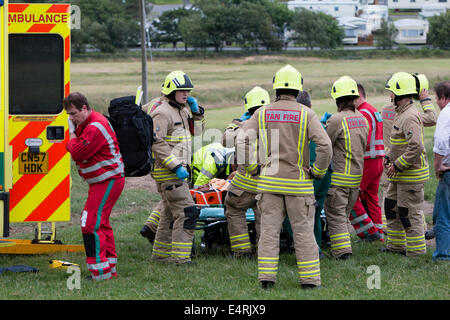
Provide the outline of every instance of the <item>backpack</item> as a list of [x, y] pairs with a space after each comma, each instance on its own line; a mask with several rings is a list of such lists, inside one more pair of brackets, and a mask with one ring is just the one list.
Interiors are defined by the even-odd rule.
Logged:
[[138, 177], [147, 175], [151, 171], [153, 162], [152, 156], [153, 132], [153, 123], [152, 118], [141, 109], [135, 102], [135, 96], [126, 96], [111, 100], [108, 108], [109, 116], [107, 116], [115, 132], [119, 145], [125, 168], [125, 177]]

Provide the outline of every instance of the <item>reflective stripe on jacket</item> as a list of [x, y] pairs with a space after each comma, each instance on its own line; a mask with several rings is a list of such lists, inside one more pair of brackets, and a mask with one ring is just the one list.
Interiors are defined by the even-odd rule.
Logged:
[[392, 124], [390, 139], [391, 147], [387, 155], [399, 171], [392, 177], [388, 178], [389, 181], [401, 183], [425, 183], [429, 178], [429, 168], [424, 143], [422, 119], [418, 110], [411, 101], [411, 102], [403, 106], [397, 107], [395, 109], [397, 113]]
[[114, 178], [121, 177], [124, 173], [124, 166], [120, 152], [118, 142], [114, 131], [106, 118], [101, 114], [93, 110], [91, 114], [82, 124], [77, 127], [75, 132], [77, 138], [70, 139], [65, 148], [68, 150], [76, 164], [79, 174], [87, 183], [92, 184], [102, 182]]
[[[150, 173], [156, 182], [178, 179], [174, 171], [181, 165], [188, 165], [191, 163], [192, 149], [192, 138], [188, 120], [192, 118], [186, 107], [173, 103], [166, 97], [155, 100], [154, 105], [150, 109], [150, 115], [153, 121], [154, 139], [152, 147], [152, 151], [155, 158], [155, 163], [154, 170]], [[194, 121], [194, 132], [201, 134], [203, 127], [203, 116], [204, 110], [200, 106], [200, 113], [191, 115]]]
[[358, 109], [368, 122], [369, 127], [369, 131], [368, 140], [364, 156], [364, 159], [373, 159], [381, 157], [384, 157], [385, 153], [384, 151], [383, 132], [383, 126], [382, 117], [380, 113], [372, 106], [366, 102], [365, 102], [359, 106]]
[[368, 130], [368, 123], [364, 116], [357, 110], [353, 111], [349, 110], [345, 110], [336, 113], [327, 120], [327, 134], [329, 135], [333, 148], [333, 156], [332, 161], [333, 171], [331, 181], [331, 185], [354, 188], [359, 188], [362, 176], [364, 164], [364, 156], [367, 144]]
[[294, 97], [286, 95], [281, 95], [278, 100], [257, 110], [252, 117], [243, 124], [240, 130], [245, 130], [245, 135], [238, 133], [237, 140], [238, 165], [241, 164], [239, 153], [253, 154], [252, 150], [256, 141], [259, 149], [258, 158], [248, 156], [243, 167], [250, 174], [256, 173], [260, 163], [261, 169], [258, 179], [257, 188], [258, 192], [288, 195], [305, 195], [314, 193], [313, 182], [313, 177], [310, 172], [309, 159], [309, 141], [313, 140], [317, 145], [316, 149], [317, 157], [314, 165], [316, 178], [321, 178], [325, 174], [331, 160], [331, 146], [330, 141], [317, 116], [312, 110], [296, 102]]
[[[387, 106], [383, 107], [382, 111], [383, 127], [383, 137], [385, 154], [389, 154], [390, 144], [390, 138], [392, 127], [392, 123], [394, 119], [396, 114], [395, 108], [392, 104]], [[424, 127], [428, 127], [436, 125], [437, 119], [437, 114], [435, 109], [431, 101], [427, 99], [428, 100], [421, 101], [421, 105], [423, 112], [419, 113], [421, 119]]]

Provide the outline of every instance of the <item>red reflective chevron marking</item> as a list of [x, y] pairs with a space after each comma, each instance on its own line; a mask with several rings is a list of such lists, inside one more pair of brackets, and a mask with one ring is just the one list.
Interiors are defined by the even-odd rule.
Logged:
[[[28, 194], [45, 175], [43, 174], [34, 174], [32, 175], [22, 175], [18, 180], [13, 186], [10, 193], [10, 210], [12, 211], [17, 204]], [[66, 139], [62, 143], [54, 144], [48, 149], [49, 159], [49, 172], [63, 157], [67, 152], [65, 146], [68, 140], [68, 135], [66, 131]]]
[[69, 5], [65, 4], [54, 4], [45, 12], [48, 13], [67, 13], [69, 9]]
[[47, 221], [52, 214], [67, 200], [68, 196], [68, 191], [70, 187], [70, 175], [68, 175], [40, 204], [24, 221], [30, 222], [31, 221]]
[[9, 3], [8, 8], [9, 13], [20, 13], [24, 11], [29, 5], [30, 4], [10, 4]]
[[27, 147], [25, 144], [25, 140], [28, 138], [36, 138], [44, 131], [47, 126], [51, 124], [49, 120], [48, 122], [30, 122], [12, 139], [10, 143], [13, 147], [13, 161], [16, 160], [20, 152], [24, 152]]
[[51, 31], [56, 25], [57, 24], [33, 24], [27, 31], [27, 32], [32, 33], [47, 33]]

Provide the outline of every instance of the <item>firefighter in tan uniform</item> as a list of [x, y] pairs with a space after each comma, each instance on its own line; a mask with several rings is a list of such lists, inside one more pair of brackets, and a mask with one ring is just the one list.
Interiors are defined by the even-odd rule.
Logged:
[[[428, 91], [429, 87], [429, 83], [425, 75], [421, 74], [414, 74], [418, 91], [417, 97], [420, 102], [423, 112], [419, 113], [424, 127], [430, 127], [436, 125], [437, 119], [437, 114]], [[396, 114], [395, 105], [391, 104], [382, 108], [383, 130], [383, 140], [385, 148], [387, 154], [390, 148], [390, 137], [393, 121]], [[387, 223], [384, 212], [384, 199], [386, 196], [389, 183], [386, 174], [387, 170], [385, 167], [380, 181], [380, 185], [382, 190], [381, 205], [383, 216], [383, 228], [386, 233], [387, 227]]]
[[[152, 149], [155, 159], [155, 167], [151, 174], [157, 185], [157, 189], [161, 196], [160, 209], [160, 217], [152, 252], [152, 260], [172, 261], [177, 264], [190, 263], [194, 232], [199, 211], [190, 194], [187, 180], [189, 176], [189, 167], [192, 151], [191, 144], [192, 128], [197, 133], [202, 131], [204, 110], [198, 104], [195, 98], [189, 97], [189, 93], [193, 88], [190, 78], [182, 71], [174, 71], [167, 76], [163, 85], [162, 90], [164, 97], [160, 98], [160, 104], [149, 112], [153, 120], [155, 140]], [[189, 106], [191, 113], [186, 109], [186, 102]]]
[[[259, 109], [255, 113], [244, 125], [245, 135], [239, 134], [237, 141], [237, 156], [240, 163], [240, 152], [250, 155], [245, 161], [244, 167], [249, 174], [254, 175], [259, 173], [257, 189], [261, 194], [258, 204], [261, 211], [261, 233], [258, 245], [258, 279], [262, 288], [270, 288], [275, 284], [278, 270], [280, 230], [287, 212], [293, 231], [294, 243], [298, 269], [299, 281], [303, 288], [320, 287], [320, 271], [319, 250], [314, 235], [314, 226], [315, 204], [313, 182], [313, 178], [323, 178], [330, 163], [332, 151], [330, 141], [317, 116], [311, 109], [296, 102], [296, 97], [302, 89], [302, 76], [293, 66], [287, 65], [279, 70], [273, 79], [273, 87], [276, 91], [276, 101]], [[309, 160], [309, 140], [316, 142], [317, 159], [310, 168]], [[258, 157], [250, 157], [253, 153], [256, 140], [260, 152]]]
[[390, 137], [390, 147], [385, 160], [385, 165], [389, 182], [388, 189], [384, 204], [385, 213], [387, 221], [387, 229], [388, 239], [386, 247], [382, 251], [394, 252], [409, 256], [425, 254], [426, 248], [422, 210], [424, 198], [424, 184], [429, 178], [429, 168], [423, 139], [423, 123], [419, 112], [413, 103], [412, 99], [417, 93], [416, 81], [413, 75], [403, 72], [398, 72], [391, 76], [386, 83], [386, 89], [391, 92], [391, 99], [395, 105], [396, 116], [393, 120]]
[[[256, 242], [257, 244], [260, 233], [260, 212], [257, 205], [257, 200], [255, 199], [257, 192], [257, 177], [249, 174], [240, 166], [233, 178], [227, 191], [227, 195], [225, 201], [225, 215], [227, 219], [228, 230], [233, 257], [237, 258], [246, 257], [252, 257], [252, 250], [250, 238], [246, 221], [246, 213], [249, 208], [252, 208], [255, 216]], [[247, 93], [245, 97], [245, 108], [250, 116], [258, 109], [262, 106], [270, 103], [270, 97], [267, 91], [259, 87], [255, 87]], [[235, 130], [234, 137], [239, 136], [239, 130]]]
[[332, 170], [331, 184], [324, 206], [328, 221], [332, 255], [337, 259], [345, 259], [352, 255], [350, 236], [347, 226], [348, 217], [357, 200], [359, 193], [359, 188], [362, 177], [364, 164], [364, 154], [366, 149], [369, 126], [366, 119], [356, 108], [356, 100], [359, 96], [357, 83], [347, 75], [337, 80], [333, 85], [331, 93], [336, 102], [338, 112], [328, 119], [326, 129], [333, 147]]

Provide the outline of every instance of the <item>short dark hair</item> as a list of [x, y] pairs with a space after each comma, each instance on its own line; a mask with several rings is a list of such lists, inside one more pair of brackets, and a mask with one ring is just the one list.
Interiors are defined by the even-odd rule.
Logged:
[[358, 89], [358, 91], [359, 91], [363, 98], [366, 98], [366, 93], [364, 88], [363, 85], [358, 83], [357, 85]]
[[63, 101], [63, 105], [65, 110], [73, 105], [73, 106], [79, 110], [81, 110], [84, 104], [88, 108], [86, 109], [90, 110], [90, 106], [86, 97], [82, 94], [78, 92], [73, 92], [68, 95]]
[[310, 108], [311, 108], [312, 105], [311, 98], [308, 92], [306, 91], [300, 91], [297, 97], [297, 102]]
[[290, 95], [296, 97], [298, 96], [299, 92], [299, 90], [291, 89], [277, 89], [275, 90], [276, 96], [277, 98], [282, 95]]
[[358, 97], [356, 96], [344, 96], [336, 99], [336, 105], [337, 105], [339, 109], [346, 110], [350, 109], [351, 110], [355, 111], [356, 108], [355, 101]]
[[448, 80], [444, 81], [443, 81], [436, 84], [434, 88], [436, 94], [439, 99], [444, 99], [442, 98], [449, 99], [450, 99], [450, 81]]

